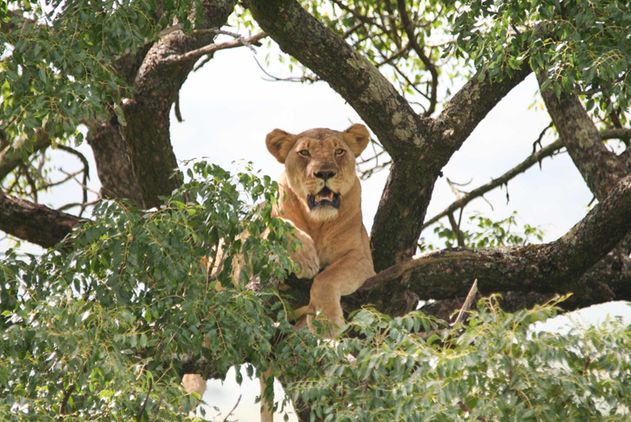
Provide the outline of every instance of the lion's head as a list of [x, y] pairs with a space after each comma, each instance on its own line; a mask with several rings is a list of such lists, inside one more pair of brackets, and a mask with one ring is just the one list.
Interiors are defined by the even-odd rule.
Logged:
[[336, 218], [345, 196], [358, 181], [355, 171], [355, 160], [369, 143], [369, 133], [365, 126], [356, 123], [343, 132], [323, 128], [311, 129], [296, 135], [277, 129], [267, 135], [266, 144], [269, 151], [280, 163], [284, 163], [289, 186], [306, 208], [310, 217], [317, 221], [326, 221]]

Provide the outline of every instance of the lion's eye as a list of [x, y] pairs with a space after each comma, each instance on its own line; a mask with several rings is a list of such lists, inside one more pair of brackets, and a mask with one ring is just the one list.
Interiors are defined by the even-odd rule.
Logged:
[[304, 157], [309, 157], [310, 155], [309, 151], [305, 149], [298, 151], [298, 154]]
[[342, 156], [345, 152], [345, 150], [340, 148], [339, 148], [335, 150], [335, 155], [338, 156]]

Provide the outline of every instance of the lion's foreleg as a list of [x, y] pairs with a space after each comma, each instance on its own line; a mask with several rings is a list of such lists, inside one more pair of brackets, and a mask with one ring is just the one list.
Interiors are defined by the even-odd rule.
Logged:
[[290, 238], [290, 256], [292, 260], [297, 266], [296, 277], [303, 279], [310, 279], [316, 276], [320, 269], [320, 264], [316, 248], [313, 240], [307, 233], [293, 225], [293, 223], [289, 220], [284, 220], [293, 226], [294, 226], [294, 232]]
[[315, 277], [310, 293], [310, 307], [313, 312], [318, 313], [318, 318], [327, 325], [327, 335], [332, 337], [338, 334], [344, 324], [343, 312], [340, 301], [341, 296], [348, 295], [354, 292], [362, 285], [365, 280], [374, 274], [371, 260], [363, 255], [351, 252], [327, 267]]

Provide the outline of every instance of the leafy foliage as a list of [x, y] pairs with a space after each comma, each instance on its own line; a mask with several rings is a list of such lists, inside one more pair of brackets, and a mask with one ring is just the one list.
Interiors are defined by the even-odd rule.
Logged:
[[475, 0], [460, 3], [455, 14], [455, 31], [458, 35], [457, 44], [459, 53], [472, 58], [478, 67], [488, 68], [490, 77], [497, 77], [503, 73], [516, 69], [525, 61], [537, 72], [544, 71], [548, 73], [543, 89], [553, 89], [556, 94], [578, 90], [592, 98], [587, 103], [587, 108], [599, 111], [626, 110], [631, 102], [631, 79], [629, 71], [631, 67], [631, 46], [627, 31], [631, 24], [631, 12], [625, 0], [604, 0], [544, 1], [522, 0], [508, 2]]
[[[550, 305], [510, 315], [500, 311], [494, 298], [482, 301], [464, 325], [449, 327], [417, 311], [395, 320], [365, 308], [351, 317], [345, 337], [336, 342], [323, 341], [306, 330], [296, 331], [287, 320], [286, 304], [272, 283], [294, 269], [286, 253], [288, 229], [283, 222], [270, 217], [276, 188], [269, 178], [245, 172], [233, 176], [212, 164], [196, 163], [188, 171], [189, 181], [158, 210], [144, 213], [119, 203], [105, 202], [95, 209], [95, 221], [85, 225], [58, 248], [42, 256], [19, 259], [12, 251], [0, 265], [0, 417], [13, 420], [52, 420], [64, 416], [73, 420], [180, 420], [193, 417], [198, 398], [186, 396], [178, 383], [192, 362], [206, 374], [221, 378], [230, 366], [246, 363], [249, 372], [271, 368], [281, 378], [290, 397], [311, 407], [312, 418], [328, 420], [458, 420], [468, 418], [537, 420], [607, 418], [612, 420], [629, 414], [629, 397], [624, 387], [630, 383], [631, 361], [627, 355], [631, 342], [630, 327], [613, 326], [563, 336], [533, 333], [529, 326], [555, 313]], [[232, 257], [246, 250], [250, 265], [237, 281], [232, 279]], [[201, 264], [202, 258], [214, 260], [225, 257], [223, 269], [210, 278]], [[254, 291], [245, 285], [255, 277], [263, 287]]]
[[627, 352], [631, 344], [631, 329], [617, 324], [564, 335], [534, 332], [529, 326], [554, 314], [555, 309], [549, 305], [513, 314], [502, 313], [494, 297], [480, 302], [465, 326], [443, 328], [420, 312], [391, 320], [369, 309], [358, 312], [349, 327], [357, 337], [343, 340], [333, 348], [318, 350], [331, 361], [319, 378], [297, 384], [293, 393], [309, 400], [312, 405], [312, 415], [323, 420], [349, 421], [360, 420], [383, 421], [458, 420], [621, 420], [629, 417], [631, 402], [625, 387], [631, 380], [631, 361]]
[[522, 246], [543, 240], [543, 231], [539, 228], [526, 224], [520, 225], [517, 219], [517, 214], [514, 212], [504, 219], [494, 220], [479, 214], [473, 214], [468, 217], [466, 226], [457, 229], [446, 226], [444, 222], [439, 222], [433, 233], [438, 236], [438, 243], [421, 244], [422, 250], [433, 250], [458, 246], [458, 236], [464, 243], [464, 247], [471, 249], [477, 249], [510, 246]]
[[179, 2], [144, 1], [106, 1], [96, 4], [85, 0], [35, 2], [14, 0], [0, 3], [0, 25], [8, 30], [0, 31], [0, 84], [2, 103], [0, 110], [0, 122], [9, 139], [22, 134], [32, 135], [35, 129], [49, 124], [48, 131], [57, 136], [76, 134], [77, 125], [89, 119], [103, 118], [108, 108], [112, 107], [122, 116], [118, 104], [128, 85], [119, 68], [125, 55], [134, 53], [144, 45], [156, 39], [159, 31], [172, 24], [174, 17], [185, 25], [189, 24], [190, 11], [194, 9], [195, 0]]
[[[0, 416], [21, 419], [34, 415], [45, 420], [64, 415], [83, 420], [105, 420], [138, 418], [142, 420], [173, 420], [184, 417], [197, 404], [195, 399], [184, 395], [179, 386], [184, 361], [209, 361], [220, 375], [231, 366], [246, 361], [263, 368], [269, 360], [272, 337], [280, 332], [292, 332], [275, 291], [267, 287], [256, 293], [231, 280], [231, 254], [236, 250], [251, 251], [251, 277], [258, 277], [266, 287], [269, 280], [284, 278], [292, 265], [286, 253], [286, 225], [270, 216], [275, 187], [268, 177], [260, 179], [249, 173], [241, 173], [234, 178], [219, 168], [198, 162], [188, 173], [194, 177], [156, 212], [144, 213], [117, 203], [105, 203], [95, 208], [95, 222], [87, 224], [58, 249], [28, 260], [19, 260], [11, 253], [0, 266], [0, 306], [2, 311], [0, 353]], [[210, 280], [201, 263], [202, 257], [216, 258], [220, 238], [227, 258], [223, 270]], [[236, 238], [243, 231], [252, 234], [245, 240]], [[267, 205], [254, 207], [254, 203], [264, 199]]]

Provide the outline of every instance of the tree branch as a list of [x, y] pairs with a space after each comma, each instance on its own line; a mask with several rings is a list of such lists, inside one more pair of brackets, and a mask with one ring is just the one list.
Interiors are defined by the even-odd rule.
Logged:
[[12, 144], [10, 144], [0, 151], [0, 182], [12, 171], [19, 165], [25, 162], [25, 158], [36, 152], [42, 151], [51, 145], [51, 139], [46, 129], [42, 128], [37, 130], [32, 138], [24, 137], [17, 140]]
[[[602, 144], [599, 132], [576, 95], [572, 94], [562, 93], [559, 98], [549, 89], [542, 89], [541, 93], [549, 113], [558, 131], [559, 135], [575, 165], [593, 194], [600, 200], [605, 198], [618, 180], [629, 172], [623, 161], [610, 151]], [[538, 79], [541, 87], [544, 76], [539, 75]]]
[[250, 46], [255, 44], [263, 38], [267, 37], [267, 33], [262, 32], [246, 38], [244, 37], [240, 37], [233, 40], [217, 44], [213, 43], [185, 53], [171, 56], [166, 59], [165, 62], [178, 63], [185, 63], [199, 58], [205, 55], [211, 55], [220, 50], [230, 49], [245, 46]]
[[459, 199], [455, 201], [442, 211], [426, 221], [423, 225], [423, 229], [433, 224], [442, 218], [450, 214], [459, 209], [463, 208], [473, 200], [483, 195], [499, 186], [504, 185], [509, 181], [519, 174], [523, 173], [535, 164], [540, 163], [543, 158], [551, 156], [558, 152], [564, 146], [562, 142], [557, 140], [532, 154], [519, 164], [498, 177], [485, 184], [475, 188]]
[[427, 70], [431, 73], [431, 79], [430, 104], [425, 114], [427, 116], [431, 115], [435, 110], [437, 102], [438, 78], [438, 72], [436, 67], [425, 53], [423, 47], [418, 44], [412, 23], [406, 10], [406, 4], [405, 0], [397, 0], [397, 4], [404, 30], [409, 40], [410, 45], [417, 54]]
[[429, 122], [416, 114], [407, 102], [384, 77], [371, 62], [355, 51], [338, 35], [324, 26], [300, 6], [296, 1], [272, 0], [247, 0], [246, 4], [259, 24], [278, 44], [283, 51], [293, 56], [333, 87], [352, 106], [375, 133], [384, 147], [391, 156], [405, 156], [407, 152], [428, 142]]
[[625, 140], [631, 139], [631, 128], [613, 128], [600, 131], [600, 136], [602, 140], [613, 139], [620, 139]]
[[499, 102], [507, 94], [531, 73], [530, 68], [526, 62], [517, 70], [499, 80], [491, 79], [484, 69], [478, 72], [445, 104], [442, 113], [435, 119], [433, 130], [435, 142], [434, 147], [435, 151], [441, 155], [447, 157], [446, 163], [451, 156], [469, 136], [474, 129]]
[[140, 207], [146, 208], [159, 205], [161, 196], [168, 195], [182, 180], [176, 172], [178, 165], [170, 142], [169, 119], [170, 109], [181, 87], [194, 65], [193, 61], [174, 61], [170, 59], [205, 46], [212, 42], [218, 31], [199, 31], [200, 29], [217, 28], [224, 24], [237, 0], [213, 0], [200, 3], [201, 11], [195, 14], [197, 30], [190, 35], [175, 27], [163, 34], [158, 41], [143, 51], [140, 60], [134, 54], [127, 60], [120, 60], [120, 67], [133, 83], [134, 97], [124, 100], [122, 107], [126, 123], [118, 121], [114, 112], [108, 122], [94, 122], [89, 126], [88, 141], [93, 150], [104, 197], [127, 198]]
[[7, 195], [0, 191], [0, 230], [24, 240], [37, 244], [43, 247], [52, 247], [66, 237], [76, 225], [85, 221], [72, 215], [57, 211], [47, 207]]
[[462, 296], [467, 289], [471, 279], [478, 278], [480, 291], [486, 294], [499, 291], [557, 292], [564, 293], [577, 287], [580, 276], [605, 256], [631, 229], [631, 175], [624, 178], [613, 187], [609, 196], [590, 211], [585, 218], [558, 240], [546, 244], [525, 246], [503, 250], [446, 250], [399, 263], [368, 279], [359, 291], [369, 292], [403, 276], [403, 285], [425, 298], [439, 299]]

